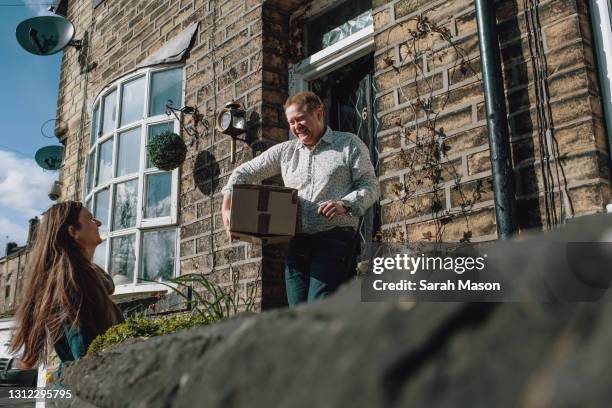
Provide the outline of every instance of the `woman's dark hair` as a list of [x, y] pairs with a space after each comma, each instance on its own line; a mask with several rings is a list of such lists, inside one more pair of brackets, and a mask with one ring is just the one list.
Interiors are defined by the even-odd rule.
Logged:
[[64, 333], [65, 324], [86, 328], [93, 333], [101, 334], [116, 322], [117, 317], [112, 301], [105, 287], [103, 274], [84, 254], [82, 249], [68, 232], [70, 225], [79, 230], [79, 214], [83, 207], [80, 202], [68, 201], [54, 205], [46, 211], [37, 229], [36, 240], [30, 253], [26, 269], [27, 282], [17, 314], [18, 325], [11, 343], [13, 353], [23, 348], [22, 364], [31, 367], [47, 360], [48, 347], [58, 341]]

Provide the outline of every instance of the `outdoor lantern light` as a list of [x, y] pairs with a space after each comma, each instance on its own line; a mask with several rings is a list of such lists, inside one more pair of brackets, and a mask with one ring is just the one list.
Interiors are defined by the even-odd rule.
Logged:
[[228, 135], [232, 138], [230, 149], [230, 159], [231, 163], [235, 163], [236, 145], [237, 136], [247, 132], [247, 123], [246, 112], [239, 103], [231, 102], [226, 104], [217, 117], [216, 124], [217, 129], [222, 133]]
[[234, 137], [246, 132], [246, 113], [239, 103], [234, 102], [230, 102], [222, 109], [217, 118], [217, 129], [224, 134]]

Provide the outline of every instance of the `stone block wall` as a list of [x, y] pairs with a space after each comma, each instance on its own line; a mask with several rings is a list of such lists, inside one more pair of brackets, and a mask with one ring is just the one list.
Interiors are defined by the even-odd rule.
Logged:
[[[381, 202], [385, 236], [411, 240], [428, 239], [438, 231], [443, 241], [459, 241], [468, 230], [473, 241], [496, 238], [494, 205], [491, 189], [491, 171], [481, 78], [481, 67], [474, 4], [469, 0], [436, 1], [399, 0], [395, 1], [374, 1], [376, 76], [381, 126], [378, 136], [381, 150], [380, 178], [383, 195]], [[539, 25], [535, 30], [541, 36], [548, 75], [547, 82], [552, 130], [558, 151], [557, 159], [551, 157], [548, 165], [553, 167], [554, 182], [548, 200], [555, 205], [557, 216], [561, 219], [603, 211], [610, 197], [608, 154], [599, 98], [586, 1], [539, 1], [538, 11]], [[548, 174], [540, 156], [540, 134], [537, 127], [537, 105], [533, 66], [533, 32], [529, 32], [523, 1], [503, 0], [497, 2], [497, 16], [500, 39], [517, 197], [521, 229], [546, 226], [543, 174]], [[431, 186], [425, 182], [414, 197], [404, 203], [396, 193], [396, 186], [404, 184], [410, 170], [401, 158], [413, 146], [402, 137], [405, 128], [412, 129], [410, 105], [415, 103], [418, 89], [428, 88], [427, 96], [434, 101], [442, 94], [447, 99], [443, 107], [438, 106], [439, 117], [437, 124], [443, 129], [445, 153], [441, 160], [441, 208], [437, 217], [432, 212]], [[447, 29], [452, 43], [436, 41], [427, 45], [429, 51], [418, 56], [421, 75], [417, 78], [410, 66], [407, 43], [419, 15]], [[461, 210], [459, 190], [471, 200], [469, 211]], [[431, 53], [445, 46], [449, 52]], [[446, 217], [440, 222], [440, 213]]]
[[[591, 26], [586, 1], [543, 1], [538, 9], [548, 72], [547, 84], [550, 97], [550, 108], [555, 137], [560, 157], [561, 181], [561, 197], [555, 197], [556, 204], [563, 202], [568, 217], [590, 214], [603, 211], [610, 200], [610, 184], [609, 151], [603, 119], [592, 39]], [[537, 130], [537, 115], [535, 105], [533, 65], [530, 60], [528, 41], [526, 37], [523, 2], [502, 2], [499, 7], [500, 27], [506, 82], [517, 194], [522, 227], [537, 227], [543, 223], [545, 212], [542, 196], [543, 174]]]

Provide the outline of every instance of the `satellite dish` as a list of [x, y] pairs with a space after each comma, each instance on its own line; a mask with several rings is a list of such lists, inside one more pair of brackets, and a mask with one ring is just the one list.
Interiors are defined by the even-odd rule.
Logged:
[[62, 136], [68, 131], [68, 127], [65, 121], [58, 118], [52, 118], [44, 122], [41, 126], [41, 133], [44, 137], [52, 139], [55, 138], [61, 139]]
[[36, 55], [51, 55], [61, 51], [68, 45], [72, 45], [78, 48], [81, 44], [77, 41], [73, 41], [75, 30], [73, 24], [68, 20], [60, 16], [41, 16], [28, 19], [21, 22], [16, 29], [16, 38], [20, 45], [27, 51]]
[[59, 145], [52, 145], [41, 148], [37, 151], [35, 155], [35, 160], [39, 166], [46, 170], [58, 170], [60, 167], [62, 162], [64, 147]]

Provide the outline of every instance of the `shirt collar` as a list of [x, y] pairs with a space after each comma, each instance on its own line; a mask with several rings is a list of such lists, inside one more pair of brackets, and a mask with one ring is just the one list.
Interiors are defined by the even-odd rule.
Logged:
[[333, 132], [329, 126], [327, 126], [324, 134], [321, 139], [322, 140], [330, 144], [333, 143], [333, 138], [332, 134]]
[[[327, 144], [332, 144], [334, 139], [333, 136], [333, 132], [329, 126], [327, 126], [325, 132], [315, 147], [322, 141], [326, 143]], [[303, 143], [299, 142], [300, 149], [301, 148], [307, 149], [307, 148]]]

